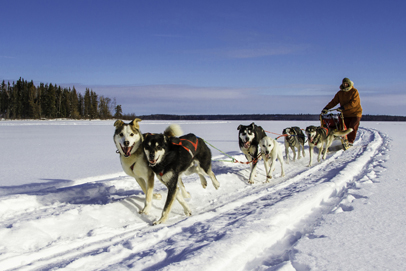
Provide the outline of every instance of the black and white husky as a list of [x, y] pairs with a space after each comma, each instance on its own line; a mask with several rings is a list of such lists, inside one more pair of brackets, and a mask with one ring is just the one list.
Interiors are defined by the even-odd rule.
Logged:
[[137, 118], [129, 123], [125, 123], [121, 120], [117, 120], [114, 124], [115, 130], [113, 138], [118, 152], [120, 155], [120, 161], [123, 169], [126, 174], [134, 178], [140, 186], [145, 195], [145, 201], [144, 208], [139, 212], [141, 213], [148, 214], [152, 204], [152, 198], [161, 199], [161, 194], [153, 194], [154, 184], [154, 173], [148, 165], [148, 162], [143, 152], [142, 144], [145, 134], [142, 134], [140, 130], [139, 123], [142, 120]]
[[237, 130], [240, 130], [238, 135], [239, 139], [239, 146], [241, 151], [245, 154], [246, 158], [251, 165], [251, 170], [248, 183], [253, 184], [254, 182], [255, 172], [259, 157], [259, 143], [262, 138], [266, 137], [266, 134], [262, 127], [254, 124], [256, 123], [252, 123], [248, 126], [240, 125], [238, 126]]
[[353, 128], [349, 128], [343, 131], [338, 131], [324, 127], [308, 126], [305, 131], [308, 139], [310, 159], [308, 167], [312, 167], [312, 162], [313, 148], [316, 147], [319, 149], [318, 156], [318, 162], [322, 161], [321, 160], [321, 155], [323, 152], [322, 159], [326, 159], [327, 150], [331, 145], [333, 141], [335, 136], [344, 136], [352, 132]]
[[290, 158], [289, 157], [289, 148], [292, 150], [293, 154], [293, 161], [297, 160], [296, 159], [296, 152], [295, 148], [299, 149], [298, 150], [298, 159], [302, 158], [301, 157], [301, 152], [304, 158], [305, 156], [304, 146], [305, 140], [305, 136], [303, 132], [299, 127], [293, 126], [294, 127], [285, 128], [282, 133], [284, 136], [285, 153], [286, 157], [286, 163], [289, 163]]
[[181, 132], [180, 127], [176, 125], [170, 125], [163, 134], [155, 134], [147, 135], [143, 143], [144, 152], [150, 167], [155, 173], [157, 177], [168, 189], [168, 195], [163, 210], [161, 218], [152, 224], [156, 225], [166, 221], [171, 210], [175, 197], [183, 207], [184, 211], [187, 216], [191, 215], [191, 210], [183, 198], [189, 196], [184, 187], [181, 177], [183, 174], [188, 175], [195, 173], [199, 175], [203, 188], [207, 188], [206, 174], [210, 177], [215, 188], [218, 189], [220, 185], [215, 176], [211, 168], [211, 152], [203, 140], [197, 137], [193, 134], [188, 134], [177, 138]]

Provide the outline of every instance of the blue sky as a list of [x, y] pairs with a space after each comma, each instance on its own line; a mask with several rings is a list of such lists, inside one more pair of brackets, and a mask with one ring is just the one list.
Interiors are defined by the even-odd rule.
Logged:
[[343, 77], [351, 78], [360, 93], [364, 114], [406, 115], [406, 28], [406, 1], [305, 1], [301, 0], [283, 1], [210, 1], [174, 1], [80, 1], [0, 0], [1, 11], [0, 22], [0, 79], [13, 81], [21, 77], [30, 81], [56, 84], [75, 88], [82, 92], [88, 87], [100, 95], [116, 98], [117, 104], [121, 104], [125, 113], [148, 114], [230, 114], [319, 113], [337, 91]]

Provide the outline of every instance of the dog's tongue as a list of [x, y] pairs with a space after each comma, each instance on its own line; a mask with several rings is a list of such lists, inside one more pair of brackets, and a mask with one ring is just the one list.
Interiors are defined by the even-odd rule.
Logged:
[[250, 142], [248, 141], [244, 143], [244, 146], [245, 148], [249, 148], [250, 144]]
[[156, 164], [157, 160], [158, 159], [154, 160], [149, 160], [149, 163], [152, 165]]
[[131, 154], [132, 147], [122, 147], [122, 149], [124, 153], [126, 156], [130, 156]]

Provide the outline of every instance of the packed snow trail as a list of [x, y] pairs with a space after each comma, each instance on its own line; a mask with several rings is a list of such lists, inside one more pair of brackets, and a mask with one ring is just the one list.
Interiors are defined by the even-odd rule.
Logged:
[[[360, 128], [358, 141], [350, 150], [329, 153], [326, 160], [318, 164], [316, 160], [311, 168], [307, 167], [309, 156], [306, 146], [306, 157], [285, 165], [285, 177], [281, 178], [278, 166], [271, 182], [266, 184], [263, 162], [259, 163], [255, 185], [248, 185], [249, 165], [213, 161], [213, 170], [222, 186], [216, 191], [210, 183], [206, 189], [202, 188], [197, 175], [189, 176], [183, 180], [192, 197], [188, 202], [193, 212], [192, 217], [185, 217], [179, 204], [175, 203], [167, 223], [151, 227], [151, 222], [160, 217], [167, 189], [157, 183], [155, 189], [163, 195], [163, 200], [153, 202], [153, 209], [148, 216], [137, 214], [143, 204], [143, 195], [135, 182], [131, 178], [121, 174], [97, 177], [66, 184], [62, 187], [52, 188], [20, 194], [11, 193], [0, 198], [0, 270], [7, 270], [128, 270], [253, 270], [262, 262], [270, 261], [275, 264], [286, 259], [289, 249], [294, 242], [311, 229], [323, 213], [332, 211], [343, 199], [347, 185], [361, 180], [371, 168], [369, 167], [384, 144], [384, 138], [377, 130]], [[232, 153], [240, 162], [245, 159], [241, 153]]]

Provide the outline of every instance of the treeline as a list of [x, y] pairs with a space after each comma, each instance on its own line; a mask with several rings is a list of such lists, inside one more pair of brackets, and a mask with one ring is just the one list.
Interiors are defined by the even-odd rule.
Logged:
[[[243, 121], [258, 120], [276, 120], [299, 121], [319, 121], [319, 114], [257, 114], [235, 115], [168, 115], [164, 114], [144, 115], [138, 116], [134, 114], [125, 114], [122, 118], [126, 120], [131, 120], [135, 118], [139, 118], [145, 120], [231, 120], [239, 120]], [[406, 116], [376, 115], [363, 115], [361, 122], [362, 121], [406, 121]]]
[[[28, 82], [21, 78], [18, 81], [10, 83], [3, 80], [0, 87], [0, 118], [11, 119], [50, 119], [59, 118], [82, 119], [104, 119], [119, 118], [127, 120], [131, 120], [135, 118], [140, 118], [146, 120], [242, 120], [289, 120], [298, 121], [319, 120], [319, 114], [263, 114], [209, 115], [174, 115], [164, 114], [144, 115], [138, 116], [133, 113], [123, 115], [121, 105], [116, 105], [116, 101], [104, 96], [98, 96], [93, 90], [87, 89], [83, 95], [77, 92], [75, 88], [63, 88], [57, 85], [40, 83], [40, 86], [35, 86], [33, 81]], [[361, 121], [406, 121], [406, 116], [374, 115], [364, 115]]]
[[63, 88], [57, 85], [40, 83], [40, 86], [35, 86], [33, 81], [28, 82], [21, 78], [16, 82], [8, 82], [2, 81], [0, 92], [0, 117], [7, 119], [47, 119], [60, 118], [83, 119], [109, 119], [115, 117], [122, 117], [121, 105], [116, 105], [116, 101], [104, 96], [98, 96], [93, 90], [87, 89], [83, 95], [77, 92], [75, 88]]

